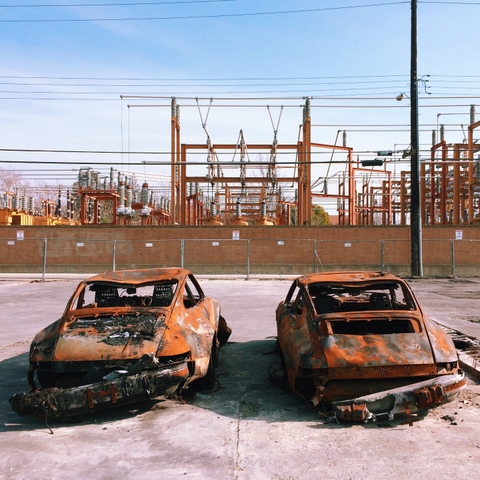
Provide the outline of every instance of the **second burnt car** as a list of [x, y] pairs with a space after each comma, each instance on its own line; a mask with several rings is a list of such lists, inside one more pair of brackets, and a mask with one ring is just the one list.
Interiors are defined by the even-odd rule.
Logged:
[[339, 419], [349, 421], [369, 421], [386, 414], [391, 419], [397, 412], [407, 414], [452, 400], [466, 385], [464, 374], [459, 368], [458, 358], [453, 342], [442, 328], [425, 315], [408, 284], [396, 276], [381, 272], [333, 272], [302, 276], [294, 281], [284, 301], [279, 304], [276, 311], [278, 345], [284, 369], [284, 383], [293, 391], [315, 405], [321, 404]]
[[186, 270], [177, 268], [117, 271], [94, 276], [80, 283], [69, 301], [61, 318], [38, 333], [31, 344], [27, 377], [32, 392], [15, 395], [10, 401], [14, 410], [20, 414], [46, 414], [50, 418], [88, 412], [95, 408], [127, 403], [174, 393], [194, 381], [210, 387], [215, 384], [215, 369], [219, 348], [226, 343], [231, 332], [221, 314], [218, 302], [205, 296], [194, 276]]

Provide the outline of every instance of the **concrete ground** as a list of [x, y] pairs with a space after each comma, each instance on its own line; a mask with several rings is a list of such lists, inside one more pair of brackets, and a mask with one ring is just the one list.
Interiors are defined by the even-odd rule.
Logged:
[[[430, 411], [411, 426], [403, 424], [404, 419], [368, 424], [327, 424], [319, 412], [291, 393], [285, 393], [267, 381], [269, 367], [274, 368], [278, 359], [273, 353], [275, 330], [275, 306], [286, 294], [291, 281], [285, 279], [252, 281], [200, 278], [205, 292], [222, 303], [223, 313], [233, 331], [230, 341], [222, 351], [218, 371], [218, 389], [184, 401], [158, 400], [96, 413], [81, 423], [50, 422], [51, 431], [38, 418], [21, 418], [11, 410], [8, 399], [14, 393], [28, 390], [25, 376], [29, 343], [36, 332], [59, 317], [80, 276], [47, 277], [46, 283], [29, 283], [28, 276], [2, 275], [0, 282], [0, 479], [63, 479], [71, 476], [98, 479], [273, 479], [296, 480], [320, 478], [337, 479], [444, 479], [449, 478], [478, 479], [480, 466], [480, 385], [473, 378], [458, 400]], [[410, 282], [421, 303], [430, 315], [442, 323], [480, 339], [480, 279], [421, 279]]]

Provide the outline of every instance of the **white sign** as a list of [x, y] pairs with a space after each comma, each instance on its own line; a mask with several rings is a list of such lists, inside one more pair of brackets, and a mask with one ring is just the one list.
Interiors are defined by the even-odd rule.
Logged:
[[463, 238], [463, 231], [461, 230], [456, 230], [455, 233], [455, 239], [458, 240], [462, 240]]
[[20, 230], [17, 230], [17, 241], [24, 240], [24, 231]]
[[278, 241], [278, 245], [284, 245], [284, 241], [280, 240]]
[[146, 247], [153, 247], [153, 243], [146, 243]]
[[77, 245], [77, 247], [83, 247], [84, 245], [84, 243], [80, 242], [78, 242]]
[[345, 242], [344, 247], [351, 247], [351, 243], [346, 243]]
[[16, 243], [13, 241], [8, 241], [7, 244], [9, 245], [13, 245]]
[[212, 246], [219, 246], [219, 242], [212, 242]]
[[235, 240], [239, 240], [240, 238], [240, 231], [238, 230], [233, 230], [232, 235], [232, 239]]

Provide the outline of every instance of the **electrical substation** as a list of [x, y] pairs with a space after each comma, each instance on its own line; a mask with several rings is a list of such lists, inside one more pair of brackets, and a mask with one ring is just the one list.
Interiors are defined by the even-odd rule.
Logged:
[[[357, 153], [354, 145], [349, 145], [346, 130], [338, 130], [335, 144], [327, 144], [313, 133], [311, 100], [306, 98], [302, 107], [297, 143], [284, 144], [278, 141], [278, 131], [284, 106], [277, 105], [275, 119], [272, 106], [267, 105], [274, 135], [263, 143], [248, 143], [244, 129], [232, 133], [237, 142], [221, 143], [212, 138], [207, 129], [210, 110], [215, 106], [212, 98], [203, 112], [196, 98], [202, 126], [206, 136], [205, 143], [190, 143], [182, 135], [180, 115], [181, 103], [172, 97], [170, 126], [170, 156], [168, 161], [156, 162], [163, 165], [169, 164], [170, 174], [143, 174], [112, 166], [106, 172], [87, 165], [79, 167], [76, 182], [58, 187], [56, 198], [40, 198], [30, 195], [28, 187], [18, 188], [13, 183], [11, 191], [1, 192], [0, 225], [191, 225], [319, 225], [313, 217], [318, 206], [329, 213], [333, 225], [409, 225], [411, 174], [408, 165], [409, 149]], [[470, 106], [470, 122], [463, 140], [446, 137], [443, 124], [433, 130], [429, 155], [422, 154], [420, 172], [421, 215], [423, 224], [458, 225], [478, 222], [480, 210], [480, 166], [477, 141], [473, 136], [480, 123], [475, 120], [475, 106]], [[149, 170], [157, 164], [154, 160], [148, 163]]]

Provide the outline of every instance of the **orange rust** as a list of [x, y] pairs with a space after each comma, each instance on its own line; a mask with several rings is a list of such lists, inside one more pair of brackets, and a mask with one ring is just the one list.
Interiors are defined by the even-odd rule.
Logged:
[[113, 384], [111, 384], [110, 387], [110, 395], [113, 403], [115, 404], [117, 401], [117, 392]]
[[[315, 404], [322, 402], [326, 403], [385, 391], [389, 389], [403, 387], [440, 376], [459, 373], [458, 358], [452, 341], [442, 329], [425, 315], [408, 284], [394, 275], [382, 272], [331, 272], [301, 276], [294, 281], [285, 300], [279, 304], [276, 311], [278, 343], [284, 362], [290, 387], [294, 392]], [[422, 405], [434, 405], [444, 398], [434, 388], [418, 394]], [[461, 385], [445, 387], [444, 393], [457, 391]], [[348, 409], [344, 413], [348, 418], [358, 414]]]
[[407, 421], [409, 425], [409, 426], [413, 426], [412, 416], [410, 408], [405, 398], [402, 403], [405, 410], [405, 412], [407, 416]]
[[[102, 382], [112, 373], [114, 379], [121, 375], [137, 375], [145, 367], [148, 371], [165, 370], [167, 376], [183, 377], [184, 381], [176, 380], [180, 388], [192, 381], [206, 376], [210, 369], [212, 351], [216, 358], [216, 349], [226, 342], [231, 331], [220, 314], [220, 305], [214, 300], [206, 297], [192, 274], [186, 270], [178, 268], [109, 272], [94, 276], [80, 283], [69, 301], [62, 317], [36, 335], [31, 345], [29, 370], [32, 386], [36, 388], [33, 375], [36, 369], [38, 380], [43, 388], [70, 386], [74, 387]], [[87, 388], [85, 395], [89, 408], [94, 408], [94, 396], [110, 396], [112, 404], [117, 402], [118, 393], [112, 383], [97, 393], [98, 389]], [[76, 383], [75, 376], [88, 378], [88, 383]], [[146, 386], [146, 396], [157, 392], [155, 387], [150, 394]], [[169, 367], [174, 367], [173, 373], [169, 374]], [[171, 389], [171, 383], [166, 382], [167, 387]]]
[[93, 395], [92, 391], [89, 387], [87, 390], [87, 397], [88, 405], [90, 409], [93, 409], [94, 406]]

